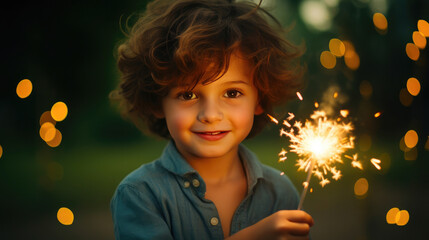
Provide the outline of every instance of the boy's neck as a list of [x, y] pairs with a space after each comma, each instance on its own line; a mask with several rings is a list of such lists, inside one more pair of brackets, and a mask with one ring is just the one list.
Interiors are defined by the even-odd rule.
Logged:
[[214, 184], [221, 183], [225, 181], [229, 181], [243, 176], [244, 172], [243, 166], [238, 153], [238, 146], [237, 150], [230, 153], [220, 158], [198, 158], [190, 156], [185, 156], [185, 158], [190, 165], [197, 171], [206, 183], [210, 183]]

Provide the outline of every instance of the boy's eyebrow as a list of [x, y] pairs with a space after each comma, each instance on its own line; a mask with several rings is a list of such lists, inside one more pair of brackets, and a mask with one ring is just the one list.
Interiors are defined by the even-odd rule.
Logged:
[[242, 80], [230, 80], [232, 81], [227, 81], [223, 83], [224, 85], [227, 84], [243, 84], [250, 85], [249, 82]]

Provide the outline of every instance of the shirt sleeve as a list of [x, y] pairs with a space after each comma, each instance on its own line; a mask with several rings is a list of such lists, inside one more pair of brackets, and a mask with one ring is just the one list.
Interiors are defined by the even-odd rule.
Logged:
[[165, 221], [158, 207], [151, 191], [142, 192], [132, 185], [120, 185], [117, 190], [111, 201], [111, 209], [113, 218], [115, 235], [116, 240], [130, 240], [137, 239], [141, 240], [158, 239], [164, 240], [173, 239], [169, 227]]

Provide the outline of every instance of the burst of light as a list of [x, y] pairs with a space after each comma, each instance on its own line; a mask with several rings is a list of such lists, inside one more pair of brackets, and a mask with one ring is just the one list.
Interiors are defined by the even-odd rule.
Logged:
[[374, 117], [377, 118], [381, 116], [381, 112], [378, 112], [374, 114]]
[[279, 122], [277, 119], [268, 114], [267, 115], [270, 119], [270, 120], [276, 124], [280, 123]]
[[412, 60], [417, 61], [419, 59], [420, 53], [419, 49], [415, 44], [411, 43], [407, 43], [406, 46], [406, 53], [408, 57]]
[[407, 89], [408, 91], [411, 95], [416, 96], [419, 94], [421, 88], [420, 83], [417, 78], [412, 77], [407, 80], [407, 85], [406, 83]]
[[363, 197], [368, 191], [369, 186], [368, 182], [366, 178], [359, 178], [355, 183], [354, 187], [354, 191], [355, 195], [359, 197]]
[[417, 132], [413, 130], [408, 130], [404, 137], [405, 144], [409, 149], [413, 148], [417, 145], [418, 141], [418, 136]]
[[421, 32], [425, 37], [429, 37], [429, 23], [427, 21], [423, 20], [418, 20], [417, 26], [420, 33]]
[[381, 13], [375, 13], [373, 16], [373, 22], [375, 27], [379, 30], [383, 31], [383, 32], [387, 30], [388, 26], [388, 22], [385, 16]]
[[61, 121], [63, 121], [66, 117], [68, 113], [68, 109], [66, 104], [63, 102], [58, 102], [54, 104], [51, 109], [51, 115], [54, 120], [58, 122]]
[[336, 57], [329, 51], [323, 51], [320, 56], [320, 61], [323, 67], [325, 67], [327, 69], [333, 69], [335, 67], [336, 63]]
[[33, 88], [32, 82], [28, 79], [22, 79], [18, 84], [16, 90], [16, 92], [18, 96], [19, 97], [23, 99], [23, 98], [27, 98], [31, 93]]
[[74, 215], [72, 211], [69, 208], [63, 207], [59, 209], [57, 213], [57, 218], [60, 223], [64, 225], [70, 225], [73, 223], [74, 219]]
[[334, 163], [343, 163], [342, 158], [342, 154], [349, 149], [354, 148], [354, 137], [350, 135], [353, 128], [351, 124], [341, 123], [328, 119], [324, 111], [315, 111], [311, 117], [312, 120], [307, 120], [303, 125], [300, 121], [296, 121], [293, 126], [289, 131], [283, 130], [283, 134], [290, 138], [290, 152], [295, 152], [299, 157], [296, 165], [299, 166], [298, 170], [310, 171], [320, 180], [320, 184], [324, 186], [330, 182], [327, 177], [328, 173], [332, 175], [334, 180], [339, 180], [341, 172], [335, 168]]
[[381, 168], [379, 164], [381, 163], [381, 160], [374, 158], [373, 157], [370, 161], [379, 171]]
[[345, 51], [345, 47], [344, 43], [340, 40], [336, 38], [334, 38], [330, 40], [329, 45], [330, 52], [337, 57], [341, 57], [344, 56]]

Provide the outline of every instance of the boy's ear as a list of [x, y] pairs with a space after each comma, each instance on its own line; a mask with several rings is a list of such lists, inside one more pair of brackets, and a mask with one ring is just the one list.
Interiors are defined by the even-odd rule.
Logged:
[[260, 104], [258, 103], [255, 109], [254, 114], [257, 115], [261, 115], [264, 111], [264, 110]]

